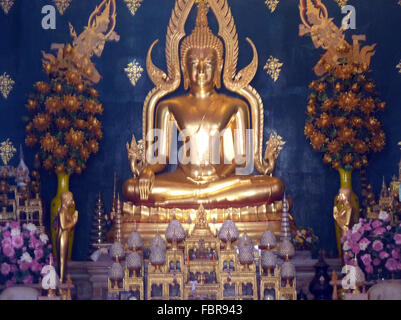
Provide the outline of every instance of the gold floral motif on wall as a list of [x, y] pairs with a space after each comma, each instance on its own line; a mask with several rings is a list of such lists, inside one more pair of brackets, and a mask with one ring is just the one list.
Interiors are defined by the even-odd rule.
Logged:
[[0, 5], [5, 13], [6, 14], [8, 14], [9, 10], [11, 9], [14, 4], [14, 0], [0, 0]]
[[128, 8], [133, 16], [134, 16], [136, 12], [142, 4], [143, 0], [124, 0]]
[[[400, 62], [396, 67], [398, 70], [399, 68], [399, 73], [401, 73], [401, 60]], [[401, 1], [401, 0], [400, 0], [400, 1]]]
[[58, 10], [61, 16], [62, 15], [64, 14], [64, 13], [68, 8], [69, 7], [72, 0], [53, 0], [56, 5]]
[[1, 76], [0, 77], [0, 92], [3, 96], [6, 100], [7, 99], [9, 94], [12, 90], [15, 83], [7, 73], [5, 73]]
[[264, 70], [267, 70], [267, 73], [273, 80], [275, 82], [277, 81], [280, 75], [283, 64], [279, 59], [275, 58], [272, 56], [270, 56], [266, 63], [265, 67], [264, 65]]
[[347, 5], [348, 1], [349, 0], [335, 0], [340, 8], [342, 8]]
[[5, 142], [4, 140], [0, 145], [0, 156], [2, 160], [4, 165], [7, 166], [8, 162], [13, 158], [16, 152], [16, 150], [12, 143], [8, 138]]
[[279, 0], [266, 0], [265, 3], [266, 5], [272, 13], [275, 11], [279, 3]]
[[127, 68], [124, 69], [132, 85], [135, 86], [141, 77], [144, 70], [137, 60], [135, 59], [130, 63], [128, 64]]

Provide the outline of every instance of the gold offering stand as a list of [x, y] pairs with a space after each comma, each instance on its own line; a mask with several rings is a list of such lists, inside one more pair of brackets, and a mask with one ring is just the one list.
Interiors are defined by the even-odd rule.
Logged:
[[[257, 300], [257, 290], [256, 267], [254, 263], [247, 265], [242, 265], [239, 261], [238, 256], [235, 249], [230, 249], [221, 250], [221, 259], [219, 260], [220, 276], [220, 281], [221, 285], [220, 292], [220, 300], [230, 300], [234, 299], [239, 300]], [[224, 290], [225, 286], [234, 286], [234, 296], [224, 294]], [[251, 285], [251, 294], [245, 292], [244, 287]], [[230, 266], [233, 266], [231, 271]]]
[[274, 295], [274, 300], [283, 300], [281, 299], [290, 300], [297, 300], [296, 283], [296, 278], [289, 280], [283, 280], [281, 276], [281, 269], [279, 265], [277, 265], [273, 268], [267, 268], [267, 275], [264, 273], [263, 268], [260, 268], [260, 294], [262, 299], [266, 289], [271, 291]]
[[[114, 280], [108, 278], [108, 292], [117, 296], [122, 292], [134, 292], [139, 291], [139, 300], [144, 300], [144, 273], [145, 271], [143, 262], [139, 270], [130, 270], [125, 264], [122, 281]], [[143, 253], [138, 251], [139, 255], [143, 255]], [[127, 253], [129, 254], [129, 250]]]
[[[213, 232], [207, 219], [206, 210], [201, 206], [198, 210], [196, 220], [192, 225], [192, 230], [186, 231], [187, 237], [179, 244], [174, 240], [161, 254], [163, 259], [150, 260], [146, 276], [144, 264], [142, 264], [140, 275], [125, 266], [124, 274], [120, 280], [120, 285], [113, 287], [109, 278], [109, 293], [114, 293], [118, 295], [121, 291], [130, 291], [139, 290], [143, 300], [144, 282], [146, 282], [146, 291], [147, 299], [154, 300], [258, 300], [258, 292], [263, 299], [265, 290], [274, 290], [273, 299], [297, 300], [295, 275], [290, 279], [283, 278], [281, 268], [277, 263], [277, 258], [272, 267], [264, 272], [262, 266], [259, 267], [260, 277], [260, 287], [258, 286], [257, 277], [258, 272], [255, 261], [261, 260], [254, 250], [252, 262], [245, 264], [241, 263], [239, 256], [240, 252], [231, 241], [224, 242], [217, 237], [217, 231]], [[174, 220], [176, 226], [178, 220]]]
[[7, 195], [7, 206], [3, 206], [2, 210], [0, 212], [0, 223], [3, 223], [13, 221], [17, 221], [21, 223], [32, 223], [36, 225], [42, 233], [44, 232], [43, 217], [43, 207], [42, 202], [38, 194], [33, 198], [30, 197], [30, 193], [26, 191], [19, 191], [17, 185], [13, 185], [9, 187]]
[[[174, 246], [166, 251], [166, 262], [164, 265], [154, 266], [150, 264], [149, 265], [147, 283], [147, 296], [149, 300], [182, 300], [182, 289], [184, 286], [184, 275], [183, 271], [184, 261], [184, 254], [175, 244]], [[162, 296], [155, 296], [152, 291], [152, 285], [158, 286], [162, 288]], [[176, 293], [170, 294], [170, 291], [175, 288]]]
[[[200, 208], [196, 222], [188, 237], [184, 241], [184, 247], [174, 245], [166, 251], [166, 263], [161, 266], [150, 265], [148, 275], [148, 299], [161, 299], [165, 300], [178, 299], [190, 300], [195, 299], [219, 300], [230, 299], [257, 299], [257, 291], [256, 268], [255, 264], [245, 265], [240, 264], [236, 250], [228, 242], [223, 248], [221, 240], [212, 232], [206, 219], [205, 209]], [[152, 293], [152, 285], [162, 287], [162, 296], [155, 297]], [[177, 286], [174, 296], [170, 294], [171, 286]], [[245, 292], [244, 287], [250, 287], [251, 294]], [[172, 270], [171, 266], [177, 266], [178, 262], [180, 267]]]
[[124, 275], [123, 284], [124, 291], [139, 291], [140, 297], [140, 299], [144, 299], [144, 284], [143, 277], [144, 271], [144, 267], [143, 264], [140, 270], [140, 275], [137, 275], [136, 271], [132, 270], [133, 271], [130, 270], [126, 267], [124, 271]]
[[206, 220], [205, 210], [201, 209], [198, 214], [197, 220], [193, 229], [189, 236], [185, 241], [185, 253], [186, 257], [185, 274], [186, 283], [184, 289], [184, 300], [195, 299], [220, 299], [220, 271], [218, 267], [218, 262], [217, 258], [220, 257], [220, 241], [212, 232]]
[[279, 298], [280, 294], [279, 294], [281, 287], [280, 267], [277, 265], [276, 267], [267, 269], [267, 275], [264, 275], [264, 271], [262, 267], [260, 269], [260, 292], [262, 298], [266, 289], [271, 291], [277, 296], [273, 296], [275, 299]]

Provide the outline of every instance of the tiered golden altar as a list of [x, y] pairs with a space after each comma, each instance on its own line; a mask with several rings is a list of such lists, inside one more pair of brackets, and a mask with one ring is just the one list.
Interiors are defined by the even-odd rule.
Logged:
[[[150, 243], [150, 256], [146, 274], [141, 256], [144, 252], [133, 250], [138, 254], [135, 262], [131, 258], [132, 248], [143, 249], [143, 243], [140, 234], [136, 231], [132, 232], [125, 246], [126, 253], [118, 256], [123, 261], [126, 254], [125, 263], [121, 264], [117, 262], [111, 267], [110, 276], [115, 281], [109, 280], [109, 292], [117, 294], [121, 292], [138, 292], [137, 297], [144, 299], [144, 283], [146, 283], [146, 297], [150, 300], [198, 300], [202, 299], [213, 300], [238, 300], [279, 299], [296, 300], [296, 292], [295, 269], [287, 259], [294, 254], [292, 244], [288, 249], [288, 238], [281, 243], [278, 249], [285, 260], [286, 268], [293, 270], [290, 275], [279, 266], [276, 257], [272, 262], [259, 255], [250, 237], [246, 233], [239, 237], [239, 232], [232, 220], [226, 220], [218, 232], [213, 232], [206, 218], [206, 212], [202, 206], [198, 210], [193, 229], [187, 233], [176, 218], [171, 221], [165, 233], [165, 238], [170, 244], [166, 245], [164, 239], [157, 233]], [[272, 242], [276, 243], [274, 234], [270, 231], [264, 231], [272, 238]], [[116, 243], [112, 246], [122, 247], [121, 243]], [[260, 287], [258, 283], [258, 273], [260, 278]], [[117, 254], [112, 253], [112, 257], [116, 258]], [[275, 258], [276, 253], [271, 252]], [[126, 269], [122, 270], [124, 264]]]
[[[224, 298], [231, 299], [257, 299], [256, 272], [255, 265], [247, 266], [242, 266], [239, 262], [236, 250], [230, 246], [226, 246], [222, 248], [222, 244], [215, 234], [213, 234], [206, 220], [205, 211], [201, 208], [196, 222], [192, 231], [181, 247], [173, 243], [171, 247], [166, 250], [166, 262], [162, 267], [151, 266], [148, 273], [148, 295], [149, 299], [214, 299], [223, 300]], [[157, 296], [152, 291], [152, 286], [162, 286], [161, 295]], [[251, 284], [251, 295], [245, 294], [241, 287]], [[234, 289], [231, 294], [227, 294], [225, 290], [228, 286]], [[176, 289], [172, 296], [171, 294], [173, 285]]]

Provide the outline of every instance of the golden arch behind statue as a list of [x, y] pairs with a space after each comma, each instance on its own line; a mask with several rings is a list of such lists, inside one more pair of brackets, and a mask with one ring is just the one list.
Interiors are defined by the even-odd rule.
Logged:
[[[162, 171], [166, 166], [155, 166], [148, 157], [141, 156], [136, 147], [135, 138], [127, 148], [134, 178], [124, 182], [123, 195], [131, 201], [124, 204], [124, 212], [128, 213], [124, 219], [131, 222], [135, 221], [157, 223], [157, 227], [173, 218], [189, 225], [196, 219], [196, 210], [200, 204], [205, 204], [209, 222], [216, 221], [220, 223], [227, 219], [245, 223], [242, 228], [247, 228], [247, 233], [255, 235], [266, 226], [259, 221], [270, 221], [272, 230], [279, 233], [281, 222], [282, 198], [284, 191], [284, 185], [280, 179], [272, 177], [278, 155], [284, 143], [278, 135], [270, 135], [265, 156], [262, 155], [263, 139], [263, 104], [257, 91], [249, 85], [257, 72], [258, 58], [257, 51], [251, 40], [247, 39], [253, 50], [254, 56], [251, 63], [237, 74], [238, 48], [238, 36], [227, 0], [209, 0], [210, 9], [216, 16], [219, 26], [219, 36], [224, 41], [225, 49], [224, 60], [220, 41], [208, 27], [207, 12], [204, 6], [205, 1], [200, 2], [195, 28], [189, 36], [180, 44], [185, 35], [185, 23], [196, 0], [177, 0], [172, 14], [167, 32], [166, 47], [167, 74], [153, 64], [151, 54], [157, 40], [150, 47], [147, 59], [147, 71], [155, 87], [147, 96], [143, 110], [143, 137], [145, 154], [154, 147], [155, 141], [152, 130], [158, 126], [166, 127], [164, 123], [169, 119], [173, 119], [179, 126], [180, 131], [191, 127], [198, 131], [204, 130], [210, 133], [212, 127], [219, 131], [228, 127], [246, 129], [252, 129], [252, 151], [254, 166], [261, 175], [234, 175], [232, 170], [210, 164], [205, 168], [180, 166], [176, 171], [169, 173], [154, 174]], [[243, 99], [232, 98], [213, 91], [221, 83], [214, 78], [212, 87], [205, 87], [207, 95], [198, 95], [201, 86], [195, 78], [188, 79], [188, 71], [193, 61], [202, 68], [205, 63], [210, 65], [212, 72], [218, 72], [226, 89], [235, 93]], [[166, 99], [162, 98], [178, 89], [181, 83], [181, 68], [184, 73], [184, 80], [190, 81], [190, 91], [187, 95]], [[161, 153], [170, 148], [167, 142]], [[186, 44], [190, 50], [186, 59]], [[149, 232], [153, 232], [151, 226], [145, 226]], [[180, 48], [185, 59], [180, 56]], [[192, 76], [197, 72], [191, 69]], [[256, 223], [252, 228], [249, 222]], [[222, 78], [220, 71], [224, 68]], [[123, 234], [129, 232], [127, 227]]]

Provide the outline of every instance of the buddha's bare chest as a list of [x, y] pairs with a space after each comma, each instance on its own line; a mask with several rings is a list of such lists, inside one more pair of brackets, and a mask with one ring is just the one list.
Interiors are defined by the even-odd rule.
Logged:
[[228, 127], [228, 125], [235, 114], [235, 106], [229, 105], [216, 102], [208, 105], [202, 104], [179, 106], [171, 108], [172, 115], [175, 120], [180, 131], [185, 131], [186, 134], [195, 134], [200, 131], [206, 132], [210, 135], [216, 135]]

